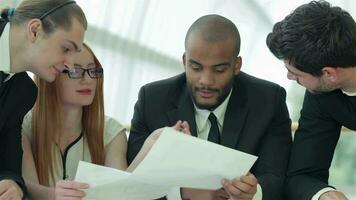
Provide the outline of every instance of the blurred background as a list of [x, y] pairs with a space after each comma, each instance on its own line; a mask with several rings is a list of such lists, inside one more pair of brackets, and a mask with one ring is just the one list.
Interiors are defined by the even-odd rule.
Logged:
[[[281, 20], [294, 9], [298, 6], [309, 1], [304, 0], [175, 0], [76, 0], [86, 14], [89, 24], [85, 40], [92, 48], [104, 67], [104, 74], [105, 106], [106, 114], [115, 118], [125, 125], [129, 126], [137, 96], [139, 88], [144, 84], [173, 76], [184, 71], [181, 59], [184, 49], [184, 40], [187, 29], [200, 16], [208, 14], [220, 14], [232, 20], [237, 26], [241, 35], [241, 54], [243, 61], [242, 70], [255, 76], [278, 83], [287, 90], [287, 102], [293, 122], [297, 122], [304, 93], [304, 89], [286, 78], [287, 73], [282, 61], [277, 60], [270, 52], [265, 43], [266, 36], [272, 29], [274, 23]], [[356, 199], [356, 136], [355, 131], [344, 131], [339, 141], [331, 169], [330, 183], [349, 195], [349, 199]], [[328, 0], [333, 5], [338, 5], [349, 12], [356, 19], [356, 0]], [[0, 0], [0, 5], [16, 6], [19, 0]]]

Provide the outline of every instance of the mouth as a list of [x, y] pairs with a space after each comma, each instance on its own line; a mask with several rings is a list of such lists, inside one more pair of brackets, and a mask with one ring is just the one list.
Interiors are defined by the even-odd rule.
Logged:
[[198, 93], [200, 97], [205, 98], [212, 98], [214, 95], [215, 97], [215, 95], [217, 91], [204, 89], [198, 89], [197, 92]]
[[92, 90], [90, 89], [80, 89], [82, 90], [77, 90], [76, 92], [82, 95], [91, 95], [92, 94]]

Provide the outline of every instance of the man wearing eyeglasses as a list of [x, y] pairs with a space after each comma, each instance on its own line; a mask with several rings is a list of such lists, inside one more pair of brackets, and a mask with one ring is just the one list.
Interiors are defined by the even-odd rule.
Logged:
[[195, 21], [188, 31], [185, 41], [185, 52], [183, 56], [183, 63], [185, 67], [185, 72], [174, 77], [145, 85], [141, 88], [135, 108], [128, 144], [128, 163], [132, 161], [151, 132], [161, 127], [174, 125], [177, 120], [188, 121], [192, 135], [230, 148], [235, 149], [258, 156], [258, 160], [247, 175], [230, 180], [224, 180], [219, 190], [200, 190], [185, 188], [181, 188], [181, 195], [183, 199], [252, 199], [262, 192], [264, 200], [284, 200], [282, 192], [285, 172], [288, 158], [291, 140], [290, 120], [285, 100], [286, 93], [284, 89], [276, 84], [259, 79], [240, 71], [243, 59], [239, 56], [240, 44], [240, 37], [237, 28], [230, 20], [218, 15], [206, 15]]
[[295, 200], [346, 200], [345, 195], [328, 185], [329, 171], [336, 145], [340, 136], [341, 125], [356, 131], [356, 23], [350, 14], [338, 7], [334, 7], [324, 1], [314, 1], [300, 6], [283, 20], [275, 24], [273, 30], [267, 37], [267, 45], [276, 57], [283, 60], [288, 72], [286, 77], [296, 81], [307, 89], [305, 96], [298, 128], [295, 133], [287, 175], [286, 190], [288, 199]]

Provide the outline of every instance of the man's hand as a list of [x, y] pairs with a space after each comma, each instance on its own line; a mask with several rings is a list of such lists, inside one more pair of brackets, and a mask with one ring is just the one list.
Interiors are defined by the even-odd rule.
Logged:
[[325, 193], [324, 193], [320, 196], [319, 200], [348, 200], [346, 196], [342, 193], [337, 191], [329, 191]]
[[61, 180], [56, 183], [55, 192], [55, 199], [58, 200], [78, 200], [82, 199], [85, 195], [85, 192], [81, 190], [89, 188], [89, 184], [73, 181], [65, 180]]
[[247, 176], [243, 176], [239, 178], [236, 178], [231, 181], [225, 180], [223, 180], [223, 187], [230, 197], [229, 198], [229, 199], [234, 200], [243, 200], [241, 199], [248, 200], [252, 200], [257, 191], [257, 186], [258, 182], [256, 178], [253, 174], [249, 173]]
[[14, 181], [5, 179], [0, 181], [0, 200], [21, 200], [23, 196], [23, 193], [21, 189], [18, 184]]
[[223, 200], [227, 200], [229, 197], [229, 195], [225, 192], [223, 188], [216, 190], [206, 190], [200, 189], [186, 188], [182, 188], [181, 191], [181, 195], [183, 200]]

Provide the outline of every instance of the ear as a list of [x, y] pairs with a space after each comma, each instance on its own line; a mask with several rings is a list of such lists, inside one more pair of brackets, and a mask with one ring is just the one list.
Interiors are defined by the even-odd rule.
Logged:
[[322, 68], [323, 76], [327, 79], [333, 82], [337, 81], [339, 73], [338, 69], [334, 67], [330, 67], [326, 66]]
[[234, 67], [234, 73], [235, 75], [239, 74], [239, 73], [241, 69], [242, 64], [242, 60], [241, 56], [237, 56], [236, 59]]
[[42, 29], [42, 24], [41, 20], [37, 19], [31, 19], [31, 20], [27, 22], [26, 30], [27, 38], [32, 42], [36, 41], [36, 40], [39, 36], [39, 34]]
[[186, 53], [184, 52], [182, 56], [182, 61], [184, 66], [187, 67], [185, 66], [186, 64]]

